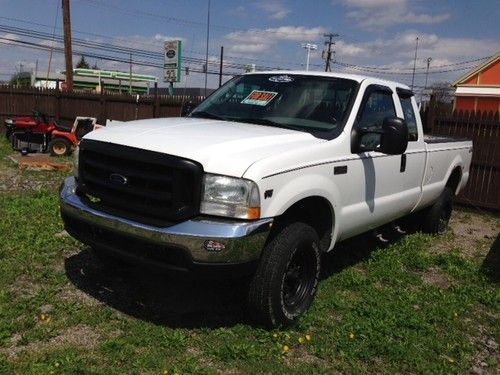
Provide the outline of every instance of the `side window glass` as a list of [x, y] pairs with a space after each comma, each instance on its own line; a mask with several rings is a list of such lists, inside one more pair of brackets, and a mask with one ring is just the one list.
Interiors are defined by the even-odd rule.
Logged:
[[[361, 110], [357, 126], [358, 129], [380, 130], [382, 129], [383, 120], [387, 117], [395, 117], [396, 113], [391, 93], [380, 91], [372, 91], [369, 95], [364, 104], [364, 106]], [[361, 139], [361, 146], [373, 148], [377, 147], [380, 143], [380, 134], [372, 134], [364, 134]]]
[[416, 118], [411, 99], [411, 97], [400, 97], [400, 100], [405, 120], [407, 124], [409, 137], [408, 138], [409, 141], [415, 141], [418, 139], [418, 135]]

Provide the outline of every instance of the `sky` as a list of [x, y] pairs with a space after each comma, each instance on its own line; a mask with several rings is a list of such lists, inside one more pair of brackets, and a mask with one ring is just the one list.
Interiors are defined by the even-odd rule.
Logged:
[[[301, 47], [301, 43], [314, 43], [318, 48], [310, 54], [310, 70], [325, 71], [325, 61], [322, 57], [326, 39], [323, 34], [334, 33], [339, 35], [334, 40], [335, 61], [331, 71], [369, 75], [398, 81], [411, 85], [413, 79], [416, 92], [423, 88], [428, 76], [428, 86], [437, 82], [452, 82], [500, 50], [500, 0], [312, 0], [308, 2], [291, 0], [210, 0], [209, 45], [209, 72], [219, 72], [220, 47], [224, 47], [223, 81], [243, 72], [245, 65], [255, 64], [257, 70], [282, 69], [305, 70], [307, 51]], [[201, 71], [206, 56], [208, 0], [71, 0], [71, 14], [74, 65], [83, 54], [89, 63], [103, 69], [128, 71], [131, 52], [134, 73], [156, 75], [163, 87], [163, 45], [166, 40], [181, 40], [183, 44], [183, 66], [190, 69], [189, 75], [184, 74], [181, 82], [175, 87], [203, 87], [205, 76]], [[64, 45], [56, 40], [63, 35], [61, 0], [0, 0], [0, 81], [7, 80], [15, 73], [20, 71], [47, 71], [49, 59], [49, 47], [55, 46], [51, 64], [51, 72], [65, 70], [63, 54], [58, 50]], [[208, 87], [217, 87], [219, 77], [215, 74], [208, 74]], [[427, 61], [430, 57], [429, 74], [426, 75]], [[414, 59], [418, 36], [417, 60]], [[412, 75], [415, 61], [417, 74]]]

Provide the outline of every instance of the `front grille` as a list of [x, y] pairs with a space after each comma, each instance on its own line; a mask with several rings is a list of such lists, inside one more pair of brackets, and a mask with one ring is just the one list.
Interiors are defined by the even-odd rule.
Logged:
[[147, 224], [162, 226], [167, 226], [193, 217], [198, 214], [201, 192], [201, 185], [203, 169], [199, 163], [174, 156], [130, 147], [95, 141], [85, 140], [80, 144], [78, 192], [86, 198], [89, 205], [104, 211]]

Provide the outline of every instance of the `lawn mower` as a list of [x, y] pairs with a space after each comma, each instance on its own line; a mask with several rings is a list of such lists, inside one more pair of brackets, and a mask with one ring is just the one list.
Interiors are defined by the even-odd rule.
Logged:
[[48, 150], [52, 156], [58, 156], [69, 155], [74, 147], [78, 146], [83, 136], [92, 131], [104, 126], [97, 124], [97, 119], [93, 117], [85, 117], [77, 116], [70, 131], [66, 131], [58, 129], [54, 129], [51, 134], [51, 139], [48, 145]]
[[11, 142], [13, 149], [19, 151], [24, 155], [34, 152], [39, 152], [41, 153], [49, 151], [51, 155], [56, 156], [69, 155], [73, 147], [78, 145], [82, 137], [89, 132], [102, 126], [95, 123], [96, 119], [92, 117], [77, 117], [74, 122], [71, 128], [64, 128], [57, 124], [53, 119], [49, 119], [47, 115], [37, 111], [34, 111], [32, 116], [20, 117], [5, 120], [6, 132], [6, 136]]

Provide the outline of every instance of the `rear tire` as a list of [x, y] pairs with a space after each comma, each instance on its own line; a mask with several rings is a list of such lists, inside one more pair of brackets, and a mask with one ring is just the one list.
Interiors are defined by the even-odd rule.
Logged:
[[422, 227], [423, 232], [433, 234], [442, 234], [446, 233], [453, 208], [453, 191], [448, 187], [445, 188], [435, 203], [424, 211], [422, 218], [423, 222]]
[[48, 147], [51, 156], [62, 156], [69, 155], [71, 152], [71, 146], [70, 142], [63, 138], [56, 138], [52, 140], [51, 140]]
[[319, 248], [319, 239], [315, 229], [303, 223], [297, 222], [286, 226], [277, 233], [268, 243], [265, 247], [257, 270], [252, 279], [249, 288], [248, 301], [252, 316], [268, 327], [287, 326], [295, 322], [297, 318], [307, 310], [313, 301], [316, 291], [320, 274], [321, 256]]

